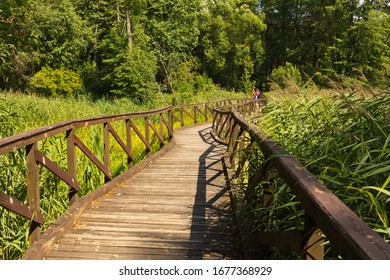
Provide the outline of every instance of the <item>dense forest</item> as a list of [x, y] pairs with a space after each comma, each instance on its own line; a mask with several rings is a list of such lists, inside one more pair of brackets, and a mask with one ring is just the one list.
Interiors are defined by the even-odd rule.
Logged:
[[367, 85], [383, 88], [389, 87], [390, 65], [390, 5], [389, 0], [176, 0], [0, 0], [0, 89], [37, 93], [43, 96], [71, 95], [91, 93], [95, 96], [128, 97], [139, 102], [149, 99], [154, 92], [197, 91], [204, 90], [214, 84], [229, 90], [240, 91], [249, 91], [255, 86], [265, 90], [269, 81], [274, 81], [282, 85], [281, 78], [288, 76], [300, 85], [313, 80], [317, 85], [324, 86], [331, 80], [362, 78]]

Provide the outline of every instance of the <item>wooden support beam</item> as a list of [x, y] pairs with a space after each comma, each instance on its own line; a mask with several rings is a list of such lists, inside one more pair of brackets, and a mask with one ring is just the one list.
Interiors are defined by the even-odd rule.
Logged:
[[145, 145], [147, 149], [151, 150], [151, 148], [150, 143], [147, 141], [146, 136], [145, 138], [137, 127], [132, 120], [129, 120], [129, 123], [131, 127], [134, 131], [144, 144]]
[[75, 137], [75, 145], [94, 163], [104, 174], [108, 179], [112, 180], [112, 176], [110, 172], [102, 162], [95, 156], [81, 140], [76, 136]]
[[[130, 124], [131, 120], [129, 119], [127, 119], [125, 120], [126, 124], [126, 141], [127, 147], [131, 155], [133, 155], [132, 139], [131, 130], [131, 126]], [[128, 168], [132, 167], [133, 165], [134, 157], [128, 157], [128, 161], [127, 162]]]
[[[77, 187], [79, 187], [78, 181], [77, 178], [77, 160], [76, 156], [75, 137], [75, 129], [71, 129], [66, 132], [67, 151], [67, 155], [68, 173], [71, 178], [73, 178], [74, 182]], [[70, 205], [77, 201], [78, 197], [77, 192], [78, 194], [78, 188], [70, 187], [69, 186], [69, 190], [68, 197]]]
[[[110, 146], [109, 127], [109, 123], [104, 123], [103, 130], [103, 140], [104, 146], [103, 161], [105, 169], [109, 171], [111, 174], [110, 169]], [[103, 180], [107, 183], [108, 182], [113, 178], [111, 177], [105, 176], [105, 180]]]
[[40, 163], [63, 181], [70, 187], [77, 192], [78, 190], [79, 192], [79, 186], [77, 182], [74, 177], [70, 176], [69, 174], [64, 171], [57, 165], [46, 156], [43, 154], [38, 150], [36, 150], [35, 153], [36, 161]]
[[118, 133], [116, 131], [111, 125], [112, 124], [108, 124], [108, 130], [120, 146], [127, 155], [131, 160], [132, 161], [134, 160], [134, 156], [132, 152], [120, 137]]
[[8, 195], [2, 192], [0, 192], [0, 206], [1, 206], [15, 213], [16, 213], [29, 220], [31, 220], [36, 223], [42, 225], [44, 221], [43, 216], [41, 212], [36, 212], [31, 209], [32, 208], [28, 206]]
[[164, 137], [164, 120], [163, 113], [160, 113], [159, 116], [159, 132], [163, 140], [161, 144], [160, 142], [160, 148], [164, 146], [165, 142]]
[[[36, 158], [37, 143], [35, 143], [30, 145], [26, 146], [26, 160], [27, 182], [27, 189], [28, 203], [30, 210], [31, 208], [32, 215], [37, 217], [41, 215], [40, 206], [40, 199], [39, 176], [39, 170]], [[29, 243], [31, 244], [35, 241], [39, 239], [40, 235], [40, 224], [33, 220], [30, 225], [29, 238]]]
[[145, 123], [145, 140], [147, 144], [145, 149], [146, 157], [149, 157], [150, 155], [151, 150], [150, 139], [150, 128], [149, 130], [150, 124], [150, 119], [149, 117], [145, 117], [144, 119]]

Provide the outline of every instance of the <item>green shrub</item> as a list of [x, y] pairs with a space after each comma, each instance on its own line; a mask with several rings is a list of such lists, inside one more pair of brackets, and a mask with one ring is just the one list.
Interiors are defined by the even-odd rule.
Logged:
[[272, 81], [284, 89], [288, 87], [291, 83], [294, 85], [301, 86], [302, 84], [302, 77], [300, 72], [299, 69], [292, 64], [287, 62], [285, 66], [281, 66], [273, 70], [270, 77]]
[[83, 91], [83, 85], [81, 77], [76, 73], [72, 71], [63, 68], [57, 69], [53, 69], [49, 67], [45, 66], [38, 72], [33, 77], [30, 82], [30, 91], [32, 91], [47, 97], [76, 95]]

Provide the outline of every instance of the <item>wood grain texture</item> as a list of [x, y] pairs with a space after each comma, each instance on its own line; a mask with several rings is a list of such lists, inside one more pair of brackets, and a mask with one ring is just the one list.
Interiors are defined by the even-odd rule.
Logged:
[[229, 207], [229, 198], [225, 186], [224, 176], [220, 160], [225, 150], [212, 140], [209, 131], [209, 125], [199, 125], [176, 130], [174, 137], [176, 144], [174, 148], [158, 159], [153, 161], [142, 170], [99, 199], [94, 200], [74, 222], [72, 226], [45, 256], [44, 259], [179, 259], [227, 259], [236, 254], [238, 245], [234, 243], [230, 235], [232, 223]]

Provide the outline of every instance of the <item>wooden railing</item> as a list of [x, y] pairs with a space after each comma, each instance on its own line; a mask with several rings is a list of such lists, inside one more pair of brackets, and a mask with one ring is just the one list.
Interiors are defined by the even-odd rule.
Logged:
[[[159, 110], [145, 112], [110, 115], [65, 121], [24, 132], [15, 135], [0, 139], [0, 156], [10, 153], [16, 150], [25, 149], [26, 177], [27, 203], [22, 202], [24, 198], [19, 200], [4, 191], [0, 191], [0, 206], [5, 208], [31, 221], [29, 239], [30, 244], [39, 239], [41, 230], [44, 220], [40, 205], [41, 198], [40, 193], [40, 170], [39, 165], [43, 166], [55, 175], [69, 187], [69, 205], [73, 204], [78, 198], [80, 184], [78, 176], [78, 162], [76, 150], [80, 151], [103, 173], [106, 182], [113, 179], [110, 160], [111, 150], [110, 139], [114, 139], [126, 155], [128, 168], [132, 168], [135, 159], [133, 143], [134, 137], [138, 137], [144, 146], [144, 154], [148, 157], [152, 152], [151, 134], [157, 137], [160, 147], [164, 146], [172, 139], [174, 123], [178, 122], [179, 126], [201, 122], [209, 121], [213, 108], [237, 103], [243, 100], [228, 99], [220, 101], [186, 105], [174, 107], [170, 106]], [[64, 168], [55, 163], [39, 149], [40, 143], [51, 137], [65, 134], [66, 145], [65, 154], [67, 166]], [[98, 126], [103, 139], [103, 144], [99, 152], [93, 152], [78, 136], [78, 130], [84, 128]], [[125, 137], [121, 137], [117, 130], [118, 125], [125, 129]], [[99, 158], [98, 153], [103, 155], [103, 159]]]
[[[250, 123], [240, 114], [242, 108], [237, 104], [233, 107], [241, 109], [237, 110], [229, 106], [213, 109], [213, 137], [221, 143], [227, 146], [227, 152], [224, 161], [229, 171], [227, 175], [232, 181], [232, 185], [236, 184], [246, 176], [246, 188], [245, 193], [249, 193], [255, 186], [267, 188], [263, 191], [262, 206], [267, 206], [272, 199], [272, 186], [260, 182], [265, 182], [270, 171], [277, 172], [299, 200], [304, 209], [304, 225], [302, 229], [268, 232], [248, 227], [247, 220], [243, 221], [241, 216], [241, 224], [246, 232], [246, 238], [251, 241], [250, 247], [255, 247], [253, 242], [257, 242], [260, 246], [273, 246], [303, 253], [306, 259], [322, 259], [324, 255], [324, 236], [330, 241], [332, 249], [344, 259], [390, 259], [390, 245], [367, 225], [359, 217], [328, 189], [322, 184], [296, 159], [288, 154], [284, 148], [273, 140], [269, 138], [255, 125]], [[265, 162], [259, 166], [254, 166], [254, 162], [249, 162], [255, 149], [260, 150]], [[248, 202], [248, 198], [244, 194], [241, 200], [236, 200], [237, 207]], [[268, 219], [267, 214], [260, 219]], [[248, 174], [249, 166], [253, 170]]]

